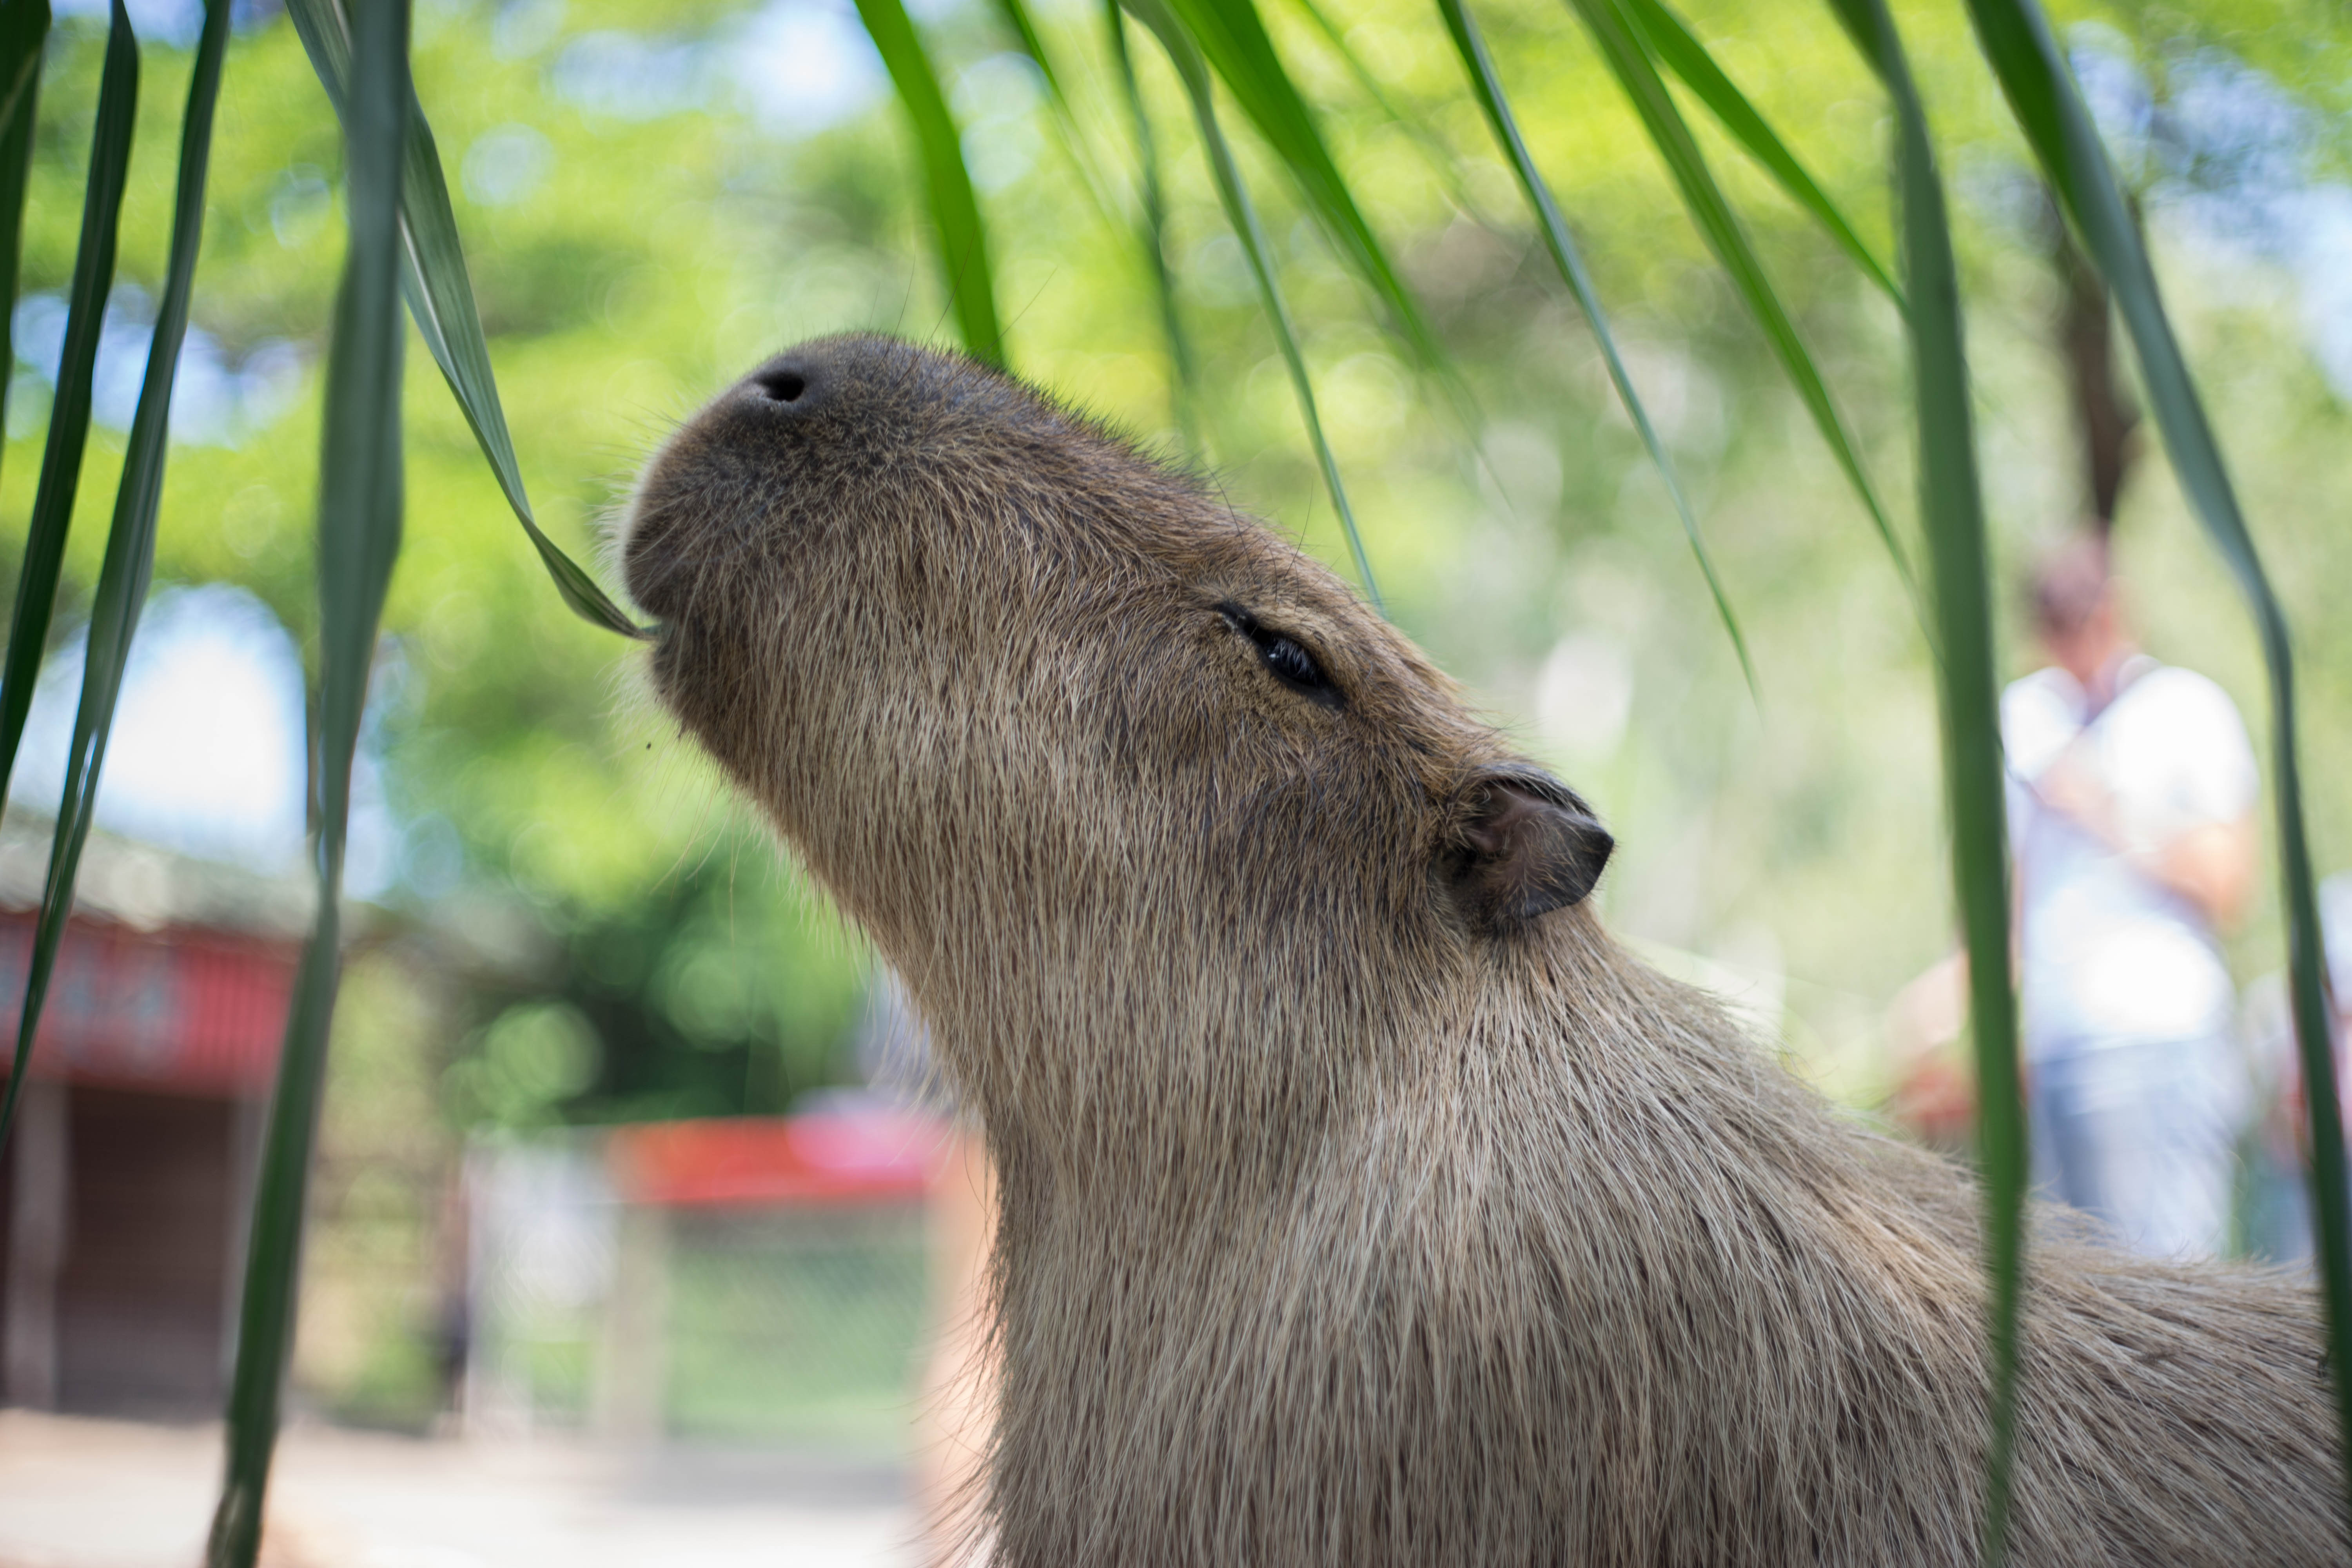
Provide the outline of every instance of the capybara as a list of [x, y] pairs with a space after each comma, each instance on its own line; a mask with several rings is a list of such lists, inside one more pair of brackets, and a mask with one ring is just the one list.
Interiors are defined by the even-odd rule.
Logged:
[[[682, 426], [644, 473], [620, 546], [631, 593], [660, 625], [656, 689], [908, 981], [957, 1091], [982, 1120], [1002, 1178], [993, 1309], [1002, 1386], [975, 1541], [1006, 1568], [1969, 1563], [1979, 1556], [1990, 1377], [1976, 1188], [1960, 1167], [1879, 1134], [1802, 1086], [1700, 993], [1659, 976], [1611, 941], [1586, 899], [1612, 847], [1591, 809], [1469, 711], [1454, 686], [1328, 571], [1201, 484], [994, 369], [879, 336], [817, 340], [768, 362]], [[2348, 1559], [2337, 1441], [2311, 1291], [2279, 1276], [2128, 1259], [2062, 1210], [2036, 1209], [2011, 1542], [2021, 1564], [2337, 1564]]]

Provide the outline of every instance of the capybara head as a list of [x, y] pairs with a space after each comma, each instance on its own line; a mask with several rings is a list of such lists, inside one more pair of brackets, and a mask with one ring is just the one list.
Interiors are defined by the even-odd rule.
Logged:
[[1612, 840], [1579, 799], [1468, 715], [1449, 682], [1321, 565], [1186, 477], [998, 371], [881, 336], [810, 342], [763, 364], [685, 425], [647, 468], [623, 544], [629, 588], [663, 630], [654, 664], [659, 694], [774, 822], [898, 967], [940, 1034], [949, 1070], [997, 1121], [1045, 1114], [1081, 1127], [1107, 1085], [1178, 1089], [1210, 1121], [1332, 1069], [1331, 1055], [1369, 1050], [1505, 951], [1537, 941], [1594, 886]]

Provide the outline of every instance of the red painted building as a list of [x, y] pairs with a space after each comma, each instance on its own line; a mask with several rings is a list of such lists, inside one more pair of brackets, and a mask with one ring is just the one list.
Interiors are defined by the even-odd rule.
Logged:
[[[96, 1414], [167, 1416], [211, 1415], [221, 1404], [251, 1179], [307, 911], [303, 889], [95, 838], [86, 855], [82, 899], [61, 949], [16, 1125], [0, 1160], [0, 1389], [8, 1404]], [[9, 1058], [29, 958], [37, 868], [46, 836], [13, 828], [0, 847], [0, 1039]]]

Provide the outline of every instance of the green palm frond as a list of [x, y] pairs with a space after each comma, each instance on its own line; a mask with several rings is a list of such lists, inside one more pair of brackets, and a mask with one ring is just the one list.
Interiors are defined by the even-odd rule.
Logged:
[[1757, 679], [1745, 641], [1698, 525], [1670, 460], [1626, 369], [1582, 259], [1549, 188], [1527, 149], [1482, 37], [1464, 0], [1438, 0], [1441, 10], [1488, 121], [1507, 156], [1552, 257], [1601, 350], [1612, 382], [1666, 487], [1752, 694], [1758, 690]]
[[[230, 0], [208, 0], [184, 116], [174, 216], [165, 289], [153, 332], [86, 638], [82, 688], [68, 753], [66, 779], [38, 912], [16, 1042], [10, 1092], [24, 1079], [73, 898], [79, 859], [94, 818], [100, 776], [135, 630], [151, 583], [165, 458], [168, 415], [188, 321], [195, 265], [201, 242], [215, 111], [228, 37]], [[7, 1112], [0, 1109], [0, 1131], [6, 1128]]]
[[1906, 585], [1911, 582], [1908, 562], [1811, 354], [1757, 256], [1742, 225], [1718, 186], [1696, 142], [1634, 31], [1621, 0], [1565, 0], [1585, 24], [1676, 184], [1692, 216], [1751, 312], [1840, 467], [1864, 503]]
[[2011, 1491], [2024, 1266], [2024, 1209], [2028, 1161], [2011, 952], [2007, 835], [1990, 581], [1958, 273], [1936, 150], [1906, 55], [1884, 0], [1832, 0], [1894, 103], [1898, 131], [1893, 163], [1900, 203], [1906, 325], [1912, 347], [1919, 459], [1919, 506], [1927, 544], [1927, 594], [1942, 657], [1936, 662], [1954, 882], [1966, 942], [1978, 1086], [1978, 1131], [1986, 1213], [1986, 1265], [1992, 1285], [1989, 1331], [1992, 1353], [1991, 1438], [1988, 1452], [1983, 1562], [1997, 1566], [2005, 1557]]
[[341, 905], [353, 765], [383, 600], [399, 547], [403, 515], [401, 274], [402, 167], [414, 96], [407, 68], [407, 0], [367, 0], [352, 17], [344, 110], [350, 237], [327, 366], [319, 508], [318, 562], [321, 639], [313, 764], [318, 905], [313, 931], [298, 971], [260, 1163], [227, 1414], [227, 1471], [208, 1540], [206, 1568], [253, 1568], [259, 1548], [267, 1488], [291, 1339], [306, 1197], [341, 958]]
[[1675, 72], [1723, 127], [1793, 199], [1811, 214], [1870, 280], [1899, 306], [1903, 293], [1841, 211], [1685, 24], [1662, 0], [1623, 0], [1624, 12], [1651, 52]]
[[[492, 371], [440, 161], [428, 121], [411, 91], [401, 174], [402, 286], [413, 317], [460, 406], [512, 510], [567, 605], [590, 623], [633, 637], [646, 634], [541, 528], [527, 496]], [[353, 24], [343, 0], [289, 0], [289, 13], [338, 115], [347, 120]]]
[[2255, 622], [2269, 686], [2274, 801], [2282, 891], [2289, 934], [2289, 992], [2310, 1126], [2310, 1168], [2331, 1370], [2347, 1454], [2352, 1452], [2352, 1200], [2347, 1198], [2346, 1150], [2323, 975], [2325, 960], [2302, 796], [2292, 648], [2285, 617], [2262, 564], [2196, 385], [2167, 314], [2147, 247], [2086, 107], [2041, 9], [2030, 0], [1968, 0], [1979, 41], [2049, 183], [2115, 301], [2137, 351], [2145, 387], [2175, 474], [2204, 531], [2238, 584]]
[[1128, 9], [1160, 38], [1192, 104], [1199, 131], [1230, 224], [1245, 254], [1290, 375], [1308, 439], [1348, 541], [1367, 596], [1377, 609], [1384, 607], [1335, 458], [1323, 429], [1311, 380], [1290, 311], [1280, 284], [1274, 255], [1253, 201], [1216, 117], [1213, 84], [1202, 55], [1171, 10], [1160, 0], [1126, 0]]
[[[13, 303], [16, 297], [25, 209], [32, 160], [41, 58], [50, 23], [47, 0], [17, 0], [0, 7], [0, 300]], [[13, 364], [13, 311], [0, 311], [0, 368]], [[0, 376], [0, 419], [5, 419], [8, 377]]]
[[1444, 367], [1445, 354], [1328, 151], [1315, 116], [1282, 63], [1252, 0], [1168, 0], [1154, 9], [1164, 11], [1171, 26], [1162, 38], [1183, 37], [1185, 48], [1207, 63], [1300, 189], [1342, 257], [1373, 290], [1401, 334], [1424, 366]]
[[916, 137], [945, 284], [968, 352], [983, 362], [1001, 366], [1009, 363], [997, 310], [989, 245], [957, 131], [930, 60], [901, 0], [858, 0], [858, 11], [889, 72]]
[[[88, 434], [100, 330], [115, 266], [120, 215], [135, 121], [139, 71], [138, 45], [121, 0], [113, 0], [64, 342], [37, 494], [27, 531], [0, 687], [0, 797], [5, 795], [15, 767], [50, 628]], [[0, 1099], [0, 1136], [5, 1136], [21, 1093], [30, 1053], [31, 1031], [23, 1029], [5, 1097]], [[32, 93], [28, 81], [22, 100], [29, 113]]]

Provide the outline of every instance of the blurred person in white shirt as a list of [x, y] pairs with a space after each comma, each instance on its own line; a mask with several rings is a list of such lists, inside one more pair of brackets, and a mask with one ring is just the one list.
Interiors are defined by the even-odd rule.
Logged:
[[2047, 560], [2034, 580], [2033, 616], [2052, 665], [2011, 684], [2000, 703], [2015, 873], [2022, 1035], [2037, 1181], [2066, 1202], [2105, 1220], [2126, 1246], [2153, 1256], [2214, 1256], [2228, 1241], [2235, 1143], [2249, 1101], [2243, 1065], [2231, 1039], [2235, 993], [2215, 934], [2240, 917], [2252, 885], [2258, 774], [2243, 723], [2230, 698], [2204, 676], [2156, 662], [2135, 647], [2118, 605], [2103, 542], [2084, 540]]

